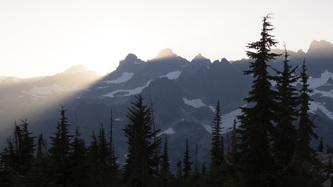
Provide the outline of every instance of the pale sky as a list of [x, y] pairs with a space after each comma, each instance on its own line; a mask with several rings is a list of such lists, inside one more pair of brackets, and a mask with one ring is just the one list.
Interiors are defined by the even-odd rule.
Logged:
[[90, 0], [0, 0], [0, 75], [24, 77], [51, 75], [62, 72], [74, 65], [84, 64], [88, 70], [96, 70], [100, 75], [113, 71], [118, 65], [119, 61], [125, 58], [127, 54], [133, 53], [143, 60], [152, 59], [161, 49], [170, 48], [178, 55], [190, 60], [199, 53], [213, 61], [222, 59], [224, 57], [230, 60], [245, 58], [246, 44], [260, 39], [262, 17], [270, 13], [274, 13], [271, 21], [275, 28], [273, 34], [279, 42], [277, 48], [282, 48], [285, 41], [288, 49], [296, 51], [300, 49], [306, 52], [312, 40], [326, 40], [333, 43], [333, 0], [327, 0], [187, 0]]

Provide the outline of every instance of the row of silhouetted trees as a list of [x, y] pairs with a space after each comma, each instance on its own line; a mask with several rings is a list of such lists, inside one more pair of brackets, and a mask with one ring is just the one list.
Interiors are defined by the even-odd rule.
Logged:
[[[247, 54], [249, 58], [254, 60], [250, 64], [249, 69], [244, 72], [245, 75], [249, 75], [253, 78], [252, 87], [247, 98], [244, 99], [248, 103], [246, 107], [241, 107], [243, 115], [237, 116], [240, 124], [233, 133], [231, 139], [231, 149], [225, 149], [221, 132], [221, 120], [219, 112], [219, 102], [217, 105], [216, 115], [213, 121], [212, 143], [210, 177], [214, 186], [321, 186], [322, 180], [322, 170], [321, 163], [317, 160], [315, 151], [311, 146], [310, 142], [313, 138], [317, 139], [317, 136], [312, 129], [316, 128], [308, 113], [311, 100], [309, 94], [313, 91], [309, 89], [308, 76], [306, 73], [306, 65], [304, 60], [301, 73], [296, 75], [296, 70], [299, 66], [293, 67], [289, 64], [289, 54], [285, 48], [284, 58], [282, 70], [278, 70], [271, 67], [268, 63], [281, 55], [271, 52], [271, 47], [277, 44], [274, 37], [269, 33], [274, 29], [269, 21], [270, 16], [263, 17], [263, 22], [260, 40], [249, 44]], [[273, 75], [269, 74], [269, 67], [277, 73]], [[297, 82], [301, 82], [301, 90], [296, 89]], [[227, 154], [224, 154], [224, 150], [229, 150]], [[275, 83], [274, 87], [271, 83]]]
[[[296, 67], [292, 67], [289, 62], [287, 49], [284, 54], [284, 65], [282, 70], [274, 69], [276, 74], [272, 75], [268, 73], [269, 63], [280, 55], [271, 52], [271, 47], [277, 44], [271, 34], [272, 26], [268, 20], [270, 16], [265, 16], [263, 20], [260, 40], [249, 44], [248, 57], [253, 60], [245, 74], [253, 78], [252, 88], [245, 100], [248, 104], [241, 108], [243, 113], [238, 119], [239, 126], [234, 125], [231, 136], [225, 142], [225, 135], [221, 133], [223, 127], [220, 110], [220, 101], [217, 102], [216, 112], [212, 120], [211, 155], [209, 167], [203, 164], [199, 170], [197, 163], [193, 169], [193, 157], [189, 152], [189, 144], [187, 140], [183, 159], [178, 161], [176, 166], [177, 172], [171, 174], [167, 136], [162, 147], [162, 140], [156, 135], [160, 132], [155, 126], [151, 107], [144, 104], [144, 99], [141, 94], [137, 95], [127, 113], [128, 122], [123, 129], [128, 145], [128, 149], [123, 167], [119, 166], [114, 151], [114, 147], [112, 139], [112, 112], [111, 115], [110, 132], [106, 132], [102, 124], [98, 132], [92, 132], [91, 142], [87, 143], [80, 135], [78, 126], [72, 135], [69, 131], [69, 124], [66, 117], [66, 110], [62, 106], [60, 112], [60, 119], [53, 134], [50, 138], [50, 148], [46, 148], [45, 139], [42, 135], [36, 137], [28, 130], [29, 125], [26, 120], [15, 126], [13, 134], [7, 140], [7, 146], [0, 155], [0, 186], [147, 186], [320, 186], [322, 181], [321, 166], [310, 143], [312, 139], [317, 137], [313, 130], [315, 126], [308, 113], [310, 103], [308, 78], [304, 61], [301, 73], [296, 75]], [[296, 87], [297, 81], [303, 85], [299, 91]]]

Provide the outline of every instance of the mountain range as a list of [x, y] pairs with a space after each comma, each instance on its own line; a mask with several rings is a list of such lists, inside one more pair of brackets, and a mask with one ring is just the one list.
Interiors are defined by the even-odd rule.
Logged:
[[[247, 103], [243, 100], [247, 96], [252, 84], [252, 77], [243, 75], [243, 71], [248, 69], [251, 59], [246, 59], [230, 62], [224, 58], [213, 62], [199, 54], [191, 62], [173, 53], [171, 49], [164, 49], [158, 53], [156, 57], [150, 60], [144, 61], [133, 54], [127, 55], [124, 60], [120, 61], [116, 70], [104, 76], [99, 76], [93, 71], [86, 71], [83, 65], [75, 66], [64, 72], [51, 76], [23, 79], [8, 77], [0, 77], [0, 123], [1, 147], [5, 146], [6, 140], [12, 131], [15, 123], [19, 124], [21, 119], [27, 119], [30, 124], [31, 130], [36, 136], [41, 133], [47, 138], [54, 132], [59, 116], [60, 105], [64, 105], [66, 110], [72, 133], [77, 126], [88, 145], [93, 131], [98, 130], [102, 124], [108, 131], [110, 122], [111, 110], [113, 119], [113, 138], [117, 156], [120, 163], [124, 161], [127, 149], [126, 140], [122, 130], [128, 121], [126, 114], [136, 94], [142, 93], [146, 104], [153, 107], [155, 127], [162, 130], [158, 136], [164, 140], [164, 136], [168, 136], [169, 151], [173, 170], [178, 160], [182, 159], [185, 149], [185, 139], [189, 141], [191, 157], [193, 161], [197, 158], [199, 164], [210, 161], [211, 123], [213, 119], [216, 105], [219, 99], [222, 113], [222, 124], [224, 135], [228, 137], [237, 115], [241, 115], [240, 107]], [[290, 64], [295, 67], [301, 65], [305, 59], [308, 70], [310, 88], [314, 90], [311, 96], [312, 100], [309, 113], [318, 127], [314, 130], [324, 141], [329, 146], [333, 146], [333, 95], [333, 44], [323, 40], [312, 42], [307, 52], [300, 51], [296, 52], [288, 51], [290, 55]], [[283, 58], [281, 57], [268, 63], [271, 67], [281, 70]], [[314, 147], [318, 146], [319, 140], [312, 141]], [[283, 50], [275, 49], [274, 52], [282, 54]], [[274, 74], [273, 70], [269, 69], [270, 73]], [[198, 149], [195, 155], [196, 144]], [[297, 68], [299, 73], [302, 68]], [[298, 82], [297, 87], [302, 86]]]

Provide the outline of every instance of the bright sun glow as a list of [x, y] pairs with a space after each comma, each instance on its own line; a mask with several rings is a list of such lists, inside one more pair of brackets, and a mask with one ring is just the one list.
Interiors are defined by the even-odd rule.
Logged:
[[160, 47], [152, 42], [145, 40], [138, 35], [135, 31], [130, 28], [125, 28], [118, 27], [114, 28], [105, 28], [95, 29], [81, 35], [77, 36], [76, 40], [74, 40], [68, 44], [67, 48], [63, 49], [65, 53], [56, 61], [62, 62], [66, 61], [70, 64], [70, 61], [75, 61], [80, 64], [84, 64], [88, 70], [96, 70], [98, 74], [103, 75], [114, 70], [118, 66], [119, 60], [123, 59], [130, 53], [136, 54], [140, 54], [139, 58], [141, 58], [144, 60], [152, 58], [158, 51]]

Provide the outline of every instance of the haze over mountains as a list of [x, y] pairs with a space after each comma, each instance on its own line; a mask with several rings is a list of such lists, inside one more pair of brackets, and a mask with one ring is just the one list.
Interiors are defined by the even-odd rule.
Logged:
[[[7, 77], [0, 78], [0, 133], [2, 146], [12, 129], [14, 122], [23, 119], [27, 119], [31, 126], [31, 131], [36, 135], [43, 133], [45, 137], [49, 137], [55, 130], [59, 114], [60, 105], [64, 105], [67, 110], [72, 133], [76, 125], [80, 127], [81, 134], [85, 137], [87, 144], [93, 130], [99, 128], [102, 123], [108, 130], [111, 108], [113, 112], [114, 126], [114, 138], [116, 153], [121, 163], [124, 159], [127, 149], [122, 129], [126, 124], [127, 120], [126, 115], [127, 109], [130, 105], [134, 95], [142, 93], [145, 98], [146, 104], [150, 106], [152, 100], [156, 126], [161, 129], [160, 137], [168, 136], [171, 162], [171, 166], [175, 166], [177, 161], [182, 158], [185, 147], [185, 139], [189, 138], [190, 150], [193, 159], [195, 146], [198, 145], [198, 162], [209, 161], [211, 134], [210, 126], [213, 119], [216, 103], [220, 99], [223, 131], [227, 134], [237, 115], [242, 115], [239, 107], [245, 104], [243, 100], [248, 94], [252, 80], [250, 76], [243, 75], [243, 71], [247, 69], [251, 60], [247, 59], [231, 62], [224, 58], [213, 62], [199, 54], [191, 62], [173, 53], [171, 49], [164, 49], [154, 58], [145, 62], [134, 54], [127, 55], [125, 59], [119, 62], [118, 68], [110, 74], [100, 77], [93, 71], [86, 71], [82, 65], [73, 67], [66, 71], [52, 76], [23, 79]], [[313, 41], [306, 54], [302, 51], [294, 52], [290, 51], [290, 62], [292, 66], [300, 65], [306, 57], [310, 87], [312, 89], [311, 116], [317, 115], [320, 117], [314, 121], [318, 127], [315, 131], [319, 136], [324, 138], [324, 143], [333, 146], [333, 138], [331, 134], [333, 127], [333, 45], [326, 41]], [[269, 64], [274, 68], [282, 69], [282, 56]], [[318, 145], [315, 140], [312, 145]], [[275, 51], [282, 54], [282, 50]], [[271, 74], [275, 73], [271, 69]]]

